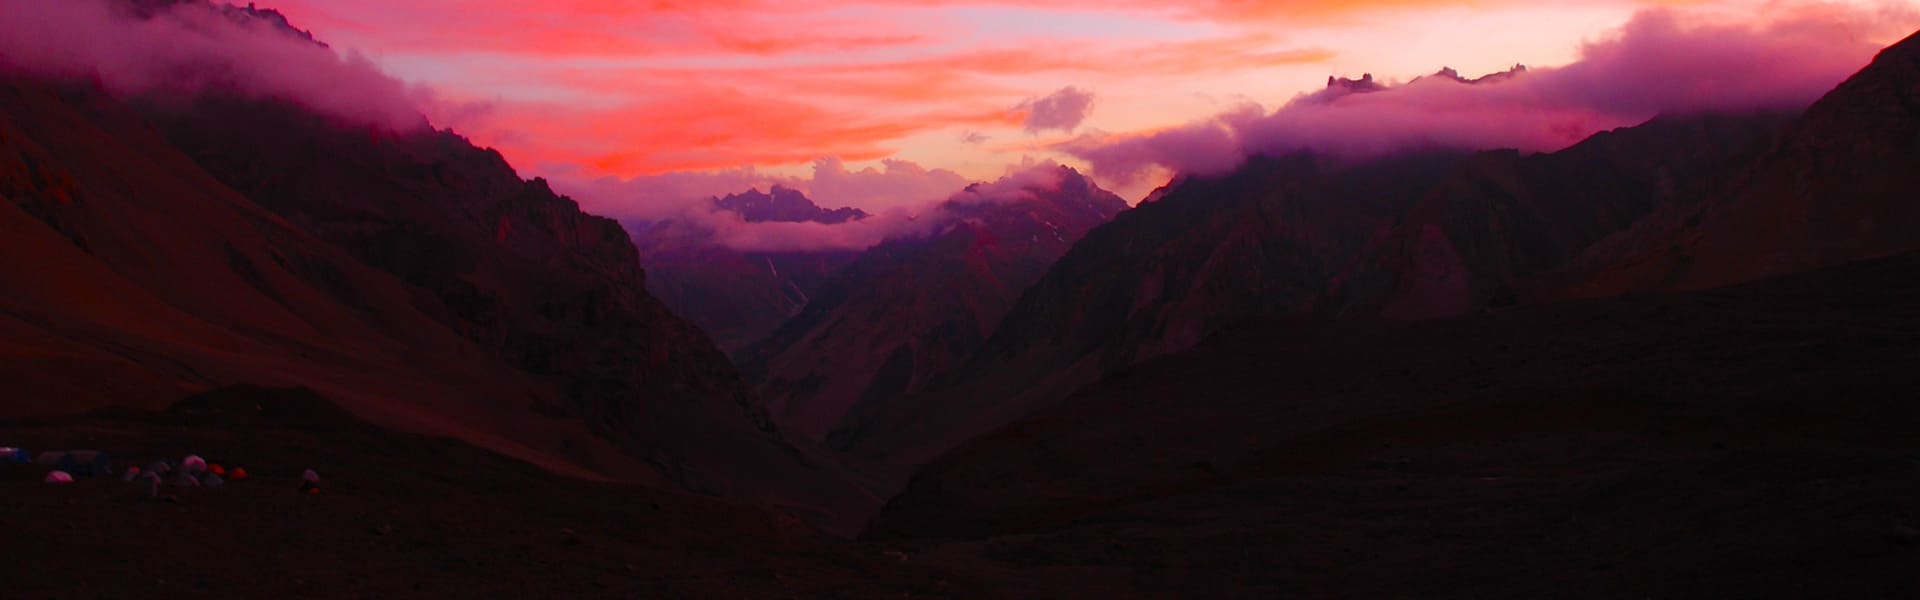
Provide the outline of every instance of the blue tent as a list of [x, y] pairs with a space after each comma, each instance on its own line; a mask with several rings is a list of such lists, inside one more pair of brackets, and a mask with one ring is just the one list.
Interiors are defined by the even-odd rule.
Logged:
[[0, 447], [0, 462], [27, 463], [32, 462], [28, 451], [22, 448], [12, 447]]

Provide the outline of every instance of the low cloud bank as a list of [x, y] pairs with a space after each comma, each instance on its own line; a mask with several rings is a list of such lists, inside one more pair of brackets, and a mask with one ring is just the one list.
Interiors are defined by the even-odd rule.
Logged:
[[1250, 102], [1201, 121], [1156, 132], [1081, 136], [1055, 148], [1089, 162], [1096, 177], [1126, 185], [1162, 168], [1192, 174], [1216, 174], [1233, 169], [1249, 155], [1310, 150], [1344, 158], [1365, 158], [1412, 150], [1511, 148], [1553, 152], [1600, 131], [1637, 124], [1659, 115], [1803, 108], [1869, 62], [1878, 49], [1865, 30], [1878, 21], [1834, 6], [1798, 10], [1766, 23], [1735, 25], [1708, 24], [1671, 10], [1644, 10], [1608, 38], [1584, 44], [1579, 61], [1560, 67], [1513, 71], [1475, 80], [1464, 79], [1449, 70], [1393, 86], [1370, 80], [1330, 80], [1328, 89], [1299, 97], [1272, 112]]
[[8, 0], [0, 14], [0, 68], [51, 76], [90, 80], [119, 95], [221, 91], [291, 102], [356, 125], [374, 125], [402, 132], [427, 126], [419, 106], [433, 101], [430, 93], [388, 76], [364, 58], [354, 54], [342, 55], [288, 26], [276, 12], [201, 2], [77, 0]]

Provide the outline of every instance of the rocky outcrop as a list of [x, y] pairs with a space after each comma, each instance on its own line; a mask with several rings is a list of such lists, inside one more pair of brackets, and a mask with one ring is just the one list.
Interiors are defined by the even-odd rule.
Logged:
[[1458, 83], [1473, 84], [1500, 82], [1524, 75], [1529, 71], [1526, 66], [1517, 64], [1506, 71], [1490, 73], [1477, 78], [1469, 79], [1461, 75], [1458, 70], [1450, 67], [1444, 67], [1435, 73], [1427, 76], [1417, 77], [1412, 81], [1417, 81], [1430, 77], [1451, 80]]

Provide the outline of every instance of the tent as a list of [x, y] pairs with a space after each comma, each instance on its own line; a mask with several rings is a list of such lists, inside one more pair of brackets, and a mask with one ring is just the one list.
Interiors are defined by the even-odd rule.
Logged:
[[180, 469], [186, 473], [194, 473], [203, 472], [208, 470], [208, 464], [204, 459], [197, 455], [189, 455], [182, 460], [180, 464]]
[[28, 463], [33, 461], [28, 452], [28, 451], [22, 448], [14, 447], [0, 447], [0, 462]]
[[107, 453], [94, 450], [74, 450], [70, 451], [43, 452], [33, 462], [48, 469], [63, 471], [73, 475], [88, 476], [106, 476], [112, 474], [111, 459]]
[[61, 470], [56, 470], [48, 473], [43, 482], [58, 484], [71, 483], [75, 480], [68, 472]]

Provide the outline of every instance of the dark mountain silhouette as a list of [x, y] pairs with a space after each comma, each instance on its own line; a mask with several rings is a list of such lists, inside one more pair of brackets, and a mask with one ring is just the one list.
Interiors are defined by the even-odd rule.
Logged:
[[965, 191], [942, 206], [957, 222], [926, 237], [894, 239], [868, 250], [820, 287], [803, 311], [766, 340], [741, 353], [742, 367], [760, 386], [774, 422], [803, 435], [821, 437], [856, 403], [886, 403], [915, 392], [953, 368], [982, 344], [1023, 291], [1083, 234], [1126, 208], [1127, 203], [1070, 168], [1058, 167], [1058, 181], [1026, 188], [1033, 197], [1010, 201], [965, 202]]
[[1709, 115], [1659, 118], [1643, 125], [1601, 133], [1560, 152], [1525, 156], [1513, 151], [1478, 152], [1453, 175], [1424, 193], [1418, 202], [1373, 239], [1350, 266], [1334, 279], [1320, 313], [1331, 315], [1377, 315], [1403, 319], [1448, 316], [1516, 303], [1534, 279], [1571, 261], [1596, 242], [1663, 208], [1692, 204], [1724, 182], [1732, 170], [1750, 163], [1792, 116], [1765, 114], [1745, 116]]
[[[825, 281], [857, 256], [859, 251], [831, 249], [772, 252], [747, 252], [719, 246], [711, 238], [712, 233], [680, 221], [630, 223], [649, 277], [647, 288], [675, 312], [704, 329], [725, 352], [733, 353], [765, 338], [802, 309]], [[838, 224], [868, 217], [865, 212], [854, 208], [827, 209], [819, 207], [797, 190], [776, 186], [766, 193], [755, 190], [714, 199], [715, 208], [737, 214], [747, 222], [806, 222]]]
[[1236, 172], [1222, 177], [1185, 177], [1140, 206], [1089, 232], [1022, 296], [982, 348], [946, 384], [918, 395], [884, 403], [863, 403], [829, 439], [836, 445], [908, 460], [930, 458], [930, 454], [1060, 397], [1112, 370], [1192, 345], [1219, 327], [1255, 316], [1303, 313], [1312, 310], [1333, 276], [1387, 220], [1464, 160], [1462, 154], [1409, 155], [1360, 165], [1341, 164], [1304, 153], [1280, 157], [1256, 157]]
[[[1129, 215], [1090, 233], [1017, 305], [999, 331], [947, 386], [849, 419], [834, 439], [839, 446], [912, 461], [1060, 398], [1112, 371], [1192, 344], [1243, 319], [1302, 316], [1423, 318], [1453, 315], [1526, 301], [1644, 289], [1719, 285], [1821, 264], [1912, 249], [1901, 240], [1912, 211], [1888, 192], [1905, 188], [1887, 178], [1913, 149], [1879, 142], [1816, 152], [1808, 138], [1840, 145], [1913, 126], [1900, 87], [1878, 73], [1901, 67], [1905, 52], [1899, 46], [1802, 115], [1666, 116], [1635, 127], [1600, 134], [1560, 152], [1528, 157], [1508, 150], [1461, 155], [1411, 155], [1357, 164], [1332, 163], [1303, 154], [1254, 158], [1230, 176], [1181, 178]], [[1804, 236], [1777, 250], [1751, 244], [1768, 231]], [[1818, 220], [1808, 234], [1794, 226], [1798, 214]], [[1829, 192], [1845, 200], [1814, 201]]]
[[[43, 485], [44, 468], [0, 461], [0, 532], [35, 541], [29, 559], [0, 562], [10, 593], [44, 595], [443, 595], [920, 597], [1915, 596], [1920, 378], [1920, 171], [1920, 36], [1901, 42], [1800, 115], [1668, 115], [1548, 154], [1425, 152], [1351, 162], [1308, 153], [1253, 157], [1226, 175], [1179, 177], [1132, 209], [1073, 170], [1055, 166], [969, 187], [906, 225], [920, 228], [863, 251], [758, 253], [717, 248], [698, 222], [651, 222], [629, 234], [452, 132], [352, 126], [278, 96], [251, 96], [217, 76], [206, 93], [124, 97], [99, 82], [0, 73], [0, 444], [46, 449], [88, 446], [140, 462], [192, 452], [245, 460], [256, 476], [221, 489], [177, 487], [161, 499], [111, 478]], [[730, 222], [847, 224], [868, 217], [777, 188], [712, 199]], [[318, 44], [278, 13], [249, 5], [211, 9]], [[1330, 80], [1322, 98], [1379, 88], [1366, 77]], [[136, 16], [196, 0], [120, 0]], [[321, 495], [294, 492], [305, 468], [326, 473]]]
[[35, 290], [10, 297], [4, 346], [33, 359], [10, 364], [15, 388], [35, 393], [7, 401], [6, 414], [73, 412], [110, 404], [152, 407], [206, 386], [245, 383], [310, 386], [381, 425], [456, 437], [566, 473], [656, 483], [790, 509], [827, 523], [829, 513], [871, 501], [781, 440], [723, 354], [699, 331], [649, 295], [634, 246], [618, 223], [584, 214], [540, 180], [522, 181], [499, 156], [446, 131], [397, 134], [347, 127], [288, 104], [209, 93], [192, 99], [154, 97], [128, 105], [90, 86], [6, 76], [1, 195], [10, 217], [8, 289]]
[[[1476, 154], [1373, 237], [1314, 312], [1223, 326], [1198, 347], [1107, 372], [1105, 379], [966, 442], [921, 469], [865, 535], [910, 547], [982, 546], [1000, 561], [1081, 574], [1134, 574], [1110, 593], [1180, 593], [1198, 580], [1260, 596], [1332, 591], [1369, 596], [1415, 595], [1470, 578], [1474, 595], [1530, 596], [1578, 588], [1601, 595], [1849, 595], [1913, 589], [1900, 573], [1920, 532], [1896, 499], [1916, 494], [1911, 457], [1920, 416], [1908, 399], [1919, 345], [1911, 164], [1920, 138], [1920, 40], [1910, 37], [1778, 131], [1771, 116], [1671, 118], [1603, 135], [1561, 153], [1534, 157]], [[1060, 277], [1073, 257], [1127, 220], [1092, 232], [1041, 285]], [[1376, 316], [1463, 316], [1409, 321]], [[1547, 303], [1568, 294], [1603, 298]], [[1178, 200], [1178, 184], [1155, 204]]]
[[1810, 107], [1761, 158], [1704, 201], [1666, 211], [1592, 248], [1579, 263], [1545, 286], [1551, 295], [1594, 296], [1638, 290], [1699, 289], [1911, 250], [1920, 245], [1920, 207], [1913, 200], [1920, 173], [1909, 167], [1920, 158], [1920, 104], [1920, 39], [1911, 37], [1881, 52], [1871, 64]]
[[968, 442], [923, 468], [864, 535], [891, 547], [1019, 572], [1031, 596], [1180, 596], [1219, 589], [1240, 597], [1347, 595], [1363, 597], [1714, 596], [1901, 596], [1920, 592], [1910, 570], [1920, 532], [1907, 500], [1920, 493], [1914, 460], [1920, 416], [1910, 396], [1920, 378], [1920, 256], [1906, 255], [1718, 290], [1526, 306], [1450, 319], [1414, 321], [1302, 319], [1244, 324], [1196, 347], [1124, 370], [1059, 404]]

